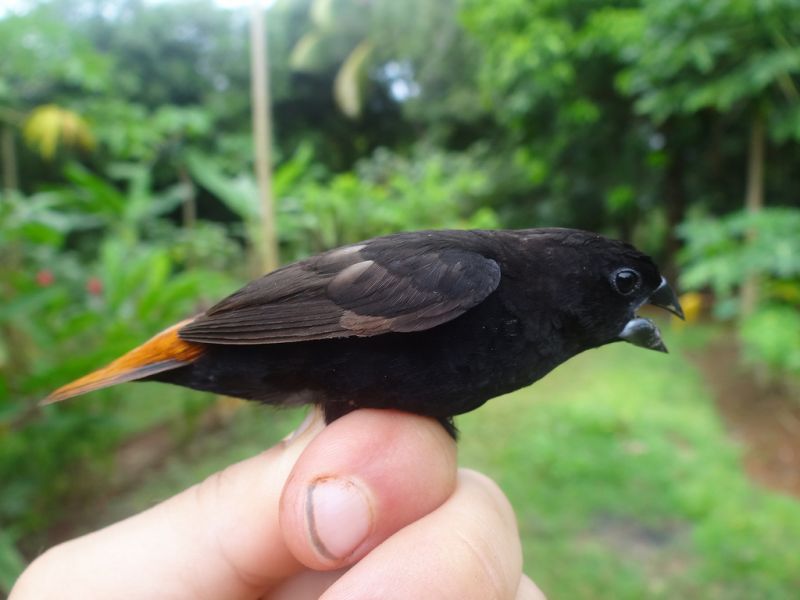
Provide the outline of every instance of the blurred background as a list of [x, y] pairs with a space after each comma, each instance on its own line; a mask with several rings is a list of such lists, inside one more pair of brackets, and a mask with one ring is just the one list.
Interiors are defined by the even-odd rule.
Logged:
[[421, 228], [575, 226], [630, 240], [652, 255], [681, 289], [687, 324], [663, 322], [669, 357], [619, 344], [583, 354], [535, 385], [459, 418], [461, 463], [490, 473], [511, 497], [523, 532], [526, 570], [552, 598], [795, 598], [800, 588], [800, 254], [800, 3], [795, 0], [280, 0], [263, 7], [221, 0], [12, 0], [0, 6], [0, 591], [7, 590], [26, 562], [50, 545], [145, 508], [231, 462], [256, 453], [284, 435], [302, 416], [156, 384], [125, 385], [43, 409], [36, 404], [48, 391], [121, 354], [163, 327], [197, 312], [272, 266], [366, 237]]

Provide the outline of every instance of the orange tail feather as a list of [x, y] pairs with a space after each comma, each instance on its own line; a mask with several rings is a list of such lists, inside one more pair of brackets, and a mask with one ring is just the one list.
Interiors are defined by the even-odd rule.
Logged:
[[92, 391], [129, 381], [140, 379], [157, 373], [177, 368], [190, 363], [203, 353], [204, 345], [182, 340], [178, 335], [178, 330], [191, 320], [186, 320], [172, 326], [156, 335], [148, 341], [115, 360], [108, 365], [59, 388], [42, 400], [41, 404], [50, 404]]

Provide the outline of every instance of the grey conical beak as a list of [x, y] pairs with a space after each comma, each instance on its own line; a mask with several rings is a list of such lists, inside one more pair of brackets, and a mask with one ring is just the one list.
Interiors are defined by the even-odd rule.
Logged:
[[652, 320], [641, 317], [635, 317], [626, 324], [619, 336], [620, 339], [641, 347], [667, 353], [667, 349], [662, 340], [660, 331]]
[[[619, 335], [620, 339], [641, 347], [667, 353], [667, 349], [662, 340], [660, 331], [652, 320], [636, 316], [627, 323]], [[676, 295], [663, 276], [660, 284], [646, 302], [665, 309], [684, 320], [684, 314]]]
[[657, 289], [653, 292], [648, 301], [651, 304], [665, 309], [672, 313], [684, 321], [685, 317], [682, 308], [675, 293], [664, 278], [662, 277], [661, 283]]

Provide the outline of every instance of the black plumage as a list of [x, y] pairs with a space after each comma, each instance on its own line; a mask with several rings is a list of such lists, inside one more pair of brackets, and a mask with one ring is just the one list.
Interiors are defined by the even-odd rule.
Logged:
[[195, 359], [146, 378], [277, 405], [316, 403], [322, 405], [329, 421], [360, 407], [394, 408], [436, 417], [449, 427], [451, 416], [474, 409], [493, 397], [526, 386], [579, 352], [621, 340], [657, 350], [666, 350], [653, 323], [634, 314], [647, 301], [681, 314], [677, 299], [651, 259], [628, 244], [583, 231], [564, 229], [536, 229], [515, 231], [434, 231], [395, 234], [344, 247], [286, 266], [251, 283], [177, 330], [180, 340], [203, 349]]

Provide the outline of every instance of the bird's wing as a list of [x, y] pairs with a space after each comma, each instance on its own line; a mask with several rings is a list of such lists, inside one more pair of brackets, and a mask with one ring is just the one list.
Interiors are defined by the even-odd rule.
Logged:
[[497, 262], [475, 251], [451, 246], [439, 247], [429, 242], [402, 239], [393, 245], [381, 240], [340, 248], [311, 259], [285, 267], [251, 283], [222, 301], [179, 331], [180, 338], [192, 342], [249, 345], [290, 342], [356, 336], [372, 336], [390, 332], [409, 332], [426, 330], [456, 318], [481, 302], [498, 287], [501, 274]]

